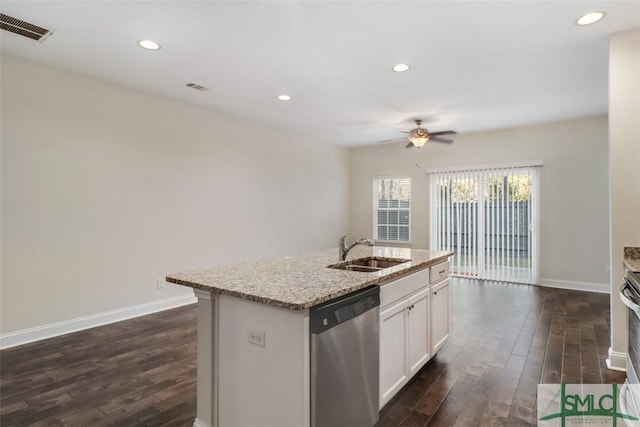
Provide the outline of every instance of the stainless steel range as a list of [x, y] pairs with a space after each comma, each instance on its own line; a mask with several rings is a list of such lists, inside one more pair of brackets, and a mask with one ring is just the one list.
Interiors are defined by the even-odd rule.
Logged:
[[628, 313], [627, 317], [628, 327], [627, 370], [627, 380], [629, 384], [634, 385], [640, 384], [640, 380], [638, 376], [640, 372], [640, 272], [628, 272], [625, 277], [625, 282], [620, 290], [620, 297], [622, 301], [628, 308]]

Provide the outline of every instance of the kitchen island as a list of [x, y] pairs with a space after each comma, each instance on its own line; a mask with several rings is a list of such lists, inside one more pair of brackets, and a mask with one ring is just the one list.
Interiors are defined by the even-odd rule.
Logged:
[[[406, 262], [374, 272], [351, 271], [327, 267], [338, 264], [338, 250], [334, 249], [224, 267], [168, 275], [166, 281], [194, 288], [198, 301], [198, 357], [197, 416], [194, 426], [268, 425], [289, 426], [310, 426], [309, 308], [373, 285], [389, 288], [386, 293], [381, 293], [382, 310], [385, 304], [384, 299], [394, 303], [393, 319], [397, 319], [405, 297], [422, 285], [426, 290], [430, 279], [442, 282], [448, 274], [448, 258], [451, 252], [415, 250], [400, 248], [358, 246], [351, 251], [346, 261], [367, 258], [393, 259]], [[437, 349], [428, 342], [430, 328], [424, 325], [426, 354], [411, 368], [421, 367], [444, 343], [448, 334], [448, 291], [445, 306], [441, 303], [437, 311], [446, 314], [446, 324], [439, 323]], [[392, 381], [392, 387], [381, 402], [388, 400], [409, 378], [406, 371], [401, 378]], [[386, 285], [402, 281], [402, 285], [391, 289]], [[434, 276], [429, 274], [429, 268], [437, 265], [443, 267], [433, 271]], [[381, 382], [386, 376], [381, 371]]]

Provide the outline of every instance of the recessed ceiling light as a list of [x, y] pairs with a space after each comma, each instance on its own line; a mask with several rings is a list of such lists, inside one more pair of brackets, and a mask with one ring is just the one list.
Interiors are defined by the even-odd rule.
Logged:
[[156, 50], [160, 49], [160, 45], [154, 41], [150, 40], [141, 40], [137, 43], [142, 47], [149, 50]]
[[591, 12], [584, 15], [577, 20], [576, 23], [583, 26], [585, 25], [589, 25], [595, 23], [599, 21], [605, 17], [605, 12], [599, 11], [594, 11], [596, 12]]
[[282, 94], [284, 95], [280, 95], [279, 94], [278, 99], [282, 101], [287, 101], [291, 99], [292, 98], [288, 95]]
[[396, 72], [403, 72], [407, 71], [411, 68], [409, 65], [401, 63], [402, 64], [398, 64], [393, 67], [392, 70]]

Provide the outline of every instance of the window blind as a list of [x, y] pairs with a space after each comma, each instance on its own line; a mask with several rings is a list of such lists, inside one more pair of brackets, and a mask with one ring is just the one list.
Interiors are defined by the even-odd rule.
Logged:
[[373, 234], [374, 240], [382, 241], [405, 242], [410, 242], [411, 235], [410, 230], [411, 188], [411, 179], [408, 177], [382, 177], [373, 179], [373, 199], [374, 203], [373, 216]]
[[538, 220], [537, 196], [538, 186], [538, 167], [529, 165], [517, 167], [494, 167], [486, 169], [443, 171], [430, 171], [431, 200], [430, 248], [434, 250], [445, 250], [454, 252], [451, 262], [451, 270], [454, 275], [483, 279], [527, 283], [536, 283], [538, 278], [538, 241], [536, 224]]

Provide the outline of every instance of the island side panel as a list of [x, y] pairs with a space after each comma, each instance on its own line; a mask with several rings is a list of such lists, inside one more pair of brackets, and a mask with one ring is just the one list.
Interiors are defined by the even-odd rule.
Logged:
[[[218, 420], [220, 426], [254, 426], [263, 425], [300, 427], [310, 425], [309, 350], [308, 310], [299, 311], [289, 310], [223, 295], [218, 295], [219, 317], [219, 355]], [[249, 332], [260, 334], [264, 332], [264, 347], [247, 341]]]
[[217, 336], [218, 317], [217, 299], [218, 295], [198, 289], [193, 290], [198, 299], [197, 308], [198, 325], [197, 332], [197, 414], [194, 423], [194, 427], [218, 427], [217, 418]]

